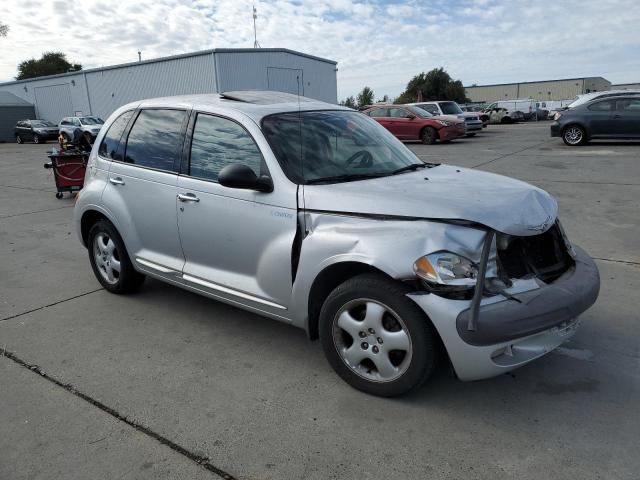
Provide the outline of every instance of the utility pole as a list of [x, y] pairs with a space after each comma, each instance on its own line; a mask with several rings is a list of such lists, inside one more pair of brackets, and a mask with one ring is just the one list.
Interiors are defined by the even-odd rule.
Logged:
[[139, 62], [141, 62], [141, 51], [138, 51]]
[[254, 36], [254, 48], [260, 48], [257, 38], [256, 22], [257, 16], [257, 10], [254, 4], [253, 9], [253, 16]]

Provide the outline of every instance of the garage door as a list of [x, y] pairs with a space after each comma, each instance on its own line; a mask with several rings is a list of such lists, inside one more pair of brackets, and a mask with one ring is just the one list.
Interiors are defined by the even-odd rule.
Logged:
[[48, 120], [57, 124], [64, 117], [69, 116], [73, 116], [74, 111], [71, 99], [69, 84], [60, 84], [51, 86], [39, 87], [34, 87], [36, 103], [35, 101], [36, 113], [39, 119]]
[[304, 95], [303, 69], [295, 69], [275, 67], [267, 67], [267, 79], [268, 89], [288, 93]]

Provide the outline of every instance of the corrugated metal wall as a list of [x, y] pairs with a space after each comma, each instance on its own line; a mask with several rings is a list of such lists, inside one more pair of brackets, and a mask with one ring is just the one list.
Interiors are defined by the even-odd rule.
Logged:
[[629, 90], [640, 90], [640, 83], [628, 83], [626, 84], [616, 84], [612, 85], [612, 89]]
[[158, 62], [137, 65], [86, 73], [87, 85], [90, 93], [91, 109], [93, 113], [104, 118], [121, 106], [130, 102], [147, 98], [186, 94], [211, 93], [216, 92], [214, 57], [210, 54], [197, 56], [180, 58]]
[[30, 105], [23, 106], [0, 106], [0, 142], [15, 141], [14, 134], [14, 127], [18, 121], [26, 119], [34, 118], [35, 116], [34, 106]]
[[209, 93], [243, 89], [268, 89], [297, 93], [298, 83], [297, 77], [301, 76], [301, 95], [337, 104], [336, 64], [287, 51], [246, 49], [223, 51], [217, 50], [81, 72], [0, 85], [0, 90], [8, 91], [35, 105], [37, 117], [57, 123], [64, 117], [80, 112], [85, 115], [91, 114], [105, 118], [116, 109], [129, 102], [154, 97], [187, 94]]
[[[275, 68], [282, 69], [302, 70], [304, 82], [302, 90], [305, 96], [331, 103], [337, 103], [336, 65], [335, 64], [285, 52], [242, 52], [216, 53], [216, 60], [220, 92], [241, 89], [278, 89], [269, 86], [269, 72], [275, 73]], [[293, 88], [293, 80], [290, 76], [286, 82], [281, 69], [278, 87], [284, 88], [287, 93], [297, 93]]]

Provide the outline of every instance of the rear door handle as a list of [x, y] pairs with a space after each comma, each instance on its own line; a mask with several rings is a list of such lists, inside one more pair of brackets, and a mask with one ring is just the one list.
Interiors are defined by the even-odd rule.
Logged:
[[177, 196], [178, 200], [182, 201], [183, 202], [199, 202], [200, 200], [195, 194], [191, 193], [186, 193], [182, 194], [178, 194]]
[[110, 183], [114, 184], [115, 185], [124, 185], [125, 183], [121, 177], [117, 177], [113, 178], [109, 178]]

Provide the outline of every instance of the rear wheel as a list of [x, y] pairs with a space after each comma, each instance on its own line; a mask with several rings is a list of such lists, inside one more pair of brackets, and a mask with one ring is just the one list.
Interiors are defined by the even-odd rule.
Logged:
[[90, 262], [96, 277], [105, 289], [113, 293], [122, 294], [128, 293], [138, 290], [146, 277], [136, 271], [132, 264], [120, 235], [110, 222], [101, 219], [91, 227], [88, 237], [88, 249]]
[[437, 131], [432, 127], [427, 127], [422, 130], [421, 135], [421, 140], [423, 144], [428, 144], [430, 145], [435, 143], [438, 137]]
[[21, 144], [23, 143], [23, 140], [21, 136], [20, 135], [16, 135], [16, 143]]
[[565, 144], [569, 146], [574, 146], [581, 145], [586, 143], [586, 134], [583, 128], [577, 125], [569, 125], [564, 129], [562, 138]]
[[419, 387], [426, 381], [433, 371], [436, 359], [437, 335], [423, 312], [406, 295], [407, 291], [401, 284], [380, 275], [364, 274], [348, 280], [334, 290], [323, 304], [320, 315], [320, 337], [326, 357], [338, 375], [353, 387], [371, 394], [387, 397], [401, 395]]
[[466, 137], [472, 137], [476, 135], [476, 133], [468, 133], [467, 132]]

